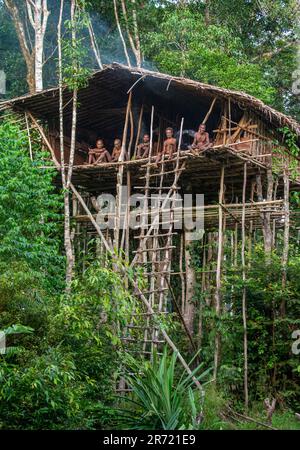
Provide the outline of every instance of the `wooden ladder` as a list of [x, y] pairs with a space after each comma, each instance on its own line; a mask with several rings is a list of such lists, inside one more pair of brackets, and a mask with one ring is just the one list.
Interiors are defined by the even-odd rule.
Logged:
[[157, 164], [152, 161], [152, 135], [149, 154], [147, 163], [140, 168], [141, 175], [140, 179], [144, 181], [144, 185], [135, 187], [141, 194], [143, 201], [143, 206], [140, 223], [135, 230], [138, 234], [134, 237], [138, 243], [138, 247], [135, 251], [132, 263], [142, 267], [147, 281], [147, 290], [143, 292], [155, 312], [155, 318], [147, 312], [134, 313], [129, 323], [124, 327], [122, 339], [125, 348], [129, 352], [139, 353], [142, 357], [151, 358], [154, 350], [160, 352], [164, 342], [157, 325], [157, 320], [167, 316], [170, 311], [168, 304], [169, 289], [172, 273], [172, 252], [175, 247], [172, 242], [176, 234], [175, 225], [181, 220], [176, 218], [174, 208], [182, 205], [182, 200], [177, 198], [177, 193], [180, 188], [178, 182], [182, 173], [185, 169], [186, 156], [180, 156], [180, 150], [183, 123], [182, 119], [180, 139], [177, 151], [171, 161], [164, 158]]

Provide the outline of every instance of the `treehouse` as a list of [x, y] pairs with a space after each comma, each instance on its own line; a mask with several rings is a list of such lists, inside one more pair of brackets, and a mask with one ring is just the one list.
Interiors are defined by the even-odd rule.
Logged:
[[[148, 353], [160, 343], [158, 331], [149, 322], [151, 315], [175, 311], [189, 336], [194, 335], [198, 318], [193, 301], [196, 276], [192, 268], [190, 246], [193, 240], [200, 240], [199, 257], [203, 266], [200, 278], [201, 290], [210, 290], [211, 294], [207, 301], [219, 313], [222, 308], [221, 291], [225, 242], [232, 247], [226, 258], [231, 258], [233, 266], [240, 257], [240, 247], [245, 253], [245, 241], [249, 250], [260, 235], [268, 253], [277, 245], [277, 236], [281, 235], [280, 245], [287, 246], [290, 226], [296, 219], [290, 210], [289, 195], [291, 189], [298, 190], [300, 185], [299, 158], [291, 153], [284, 140], [284, 128], [289, 129], [300, 143], [300, 128], [298, 123], [247, 94], [228, 90], [194, 81], [145, 70], [113, 64], [94, 74], [78, 94], [75, 152], [71, 188], [73, 216], [75, 220], [74, 246], [79, 256], [92, 251], [97, 258], [110, 250], [117, 249], [132, 267], [139, 267], [145, 278], [144, 302], [147, 321], [141, 338], [136, 338], [137, 327], [129, 323], [123, 340], [128, 344], [142, 342], [144, 353]], [[28, 133], [29, 143], [33, 139], [32, 134], [38, 132], [42, 143], [58, 171], [57, 186], [61, 183], [61, 170], [59, 88], [51, 88], [35, 95], [28, 95], [2, 103], [0, 108], [17, 114]], [[88, 164], [88, 153], [98, 137], [102, 139], [110, 152], [117, 137], [122, 140], [122, 151], [118, 162]], [[65, 169], [68, 170], [74, 124], [72, 110], [72, 92], [63, 88], [63, 124]], [[172, 127], [175, 133], [178, 151], [174, 153], [172, 159], [164, 158], [156, 162], [156, 154], [162, 151], [166, 127]], [[201, 123], [205, 123], [211, 144], [199, 152], [190, 150], [194, 134]], [[136, 149], [145, 133], [150, 134], [150, 150], [147, 158], [136, 160]], [[191, 237], [191, 231], [182, 220], [183, 214], [194, 223], [199, 212], [203, 221], [202, 232]], [[101, 199], [104, 194], [116, 197], [112, 207], [106, 210]], [[107, 226], [100, 221], [102, 209], [105, 213]], [[186, 206], [183, 199], [188, 193], [192, 201]], [[196, 202], [196, 195], [202, 194], [202, 204]], [[133, 204], [129, 199], [135, 193]]]

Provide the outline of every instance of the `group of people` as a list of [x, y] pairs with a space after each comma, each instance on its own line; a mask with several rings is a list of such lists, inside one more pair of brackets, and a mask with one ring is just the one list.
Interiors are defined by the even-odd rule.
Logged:
[[98, 138], [96, 142], [96, 148], [89, 148], [88, 159], [88, 164], [94, 164], [96, 165], [101, 163], [114, 162], [118, 161], [121, 154], [122, 148], [122, 143], [120, 139], [115, 139], [112, 154], [105, 148], [104, 139]]
[[[88, 164], [94, 164], [96, 165], [101, 163], [118, 162], [122, 151], [122, 143], [120, 139], [115, 139], [114, 143], [114, 147], [111, 154], [106, 148], [103, 139], [99, 138], [96, 142], [96, 147], [89, 149], [88, 160]], [[173, 154], [177, 151], [177, 141], [175, 137], [173, 128], [169, 127], [165, 131], [165, 139], [163, 145], [162, 150], [157, 152], [155, 163], [159, 163], [164, 157], [170, 160], [173, 158]], [[194, 153], [198, 153], [207, 149], [211, 146], [209, 135], [206, 129], [206, 125], [201, 123], [198, 130], [194, 135], [194, 142], [187, 148]], [[144, 159], [149, 156], [150, 146], [150, 135], [146, 133], [143, 135], [142, 142], [137, 147], [134, 159]], [[124, 151], [124, 160], [129, 160], [128, 155], [126, 151]]]

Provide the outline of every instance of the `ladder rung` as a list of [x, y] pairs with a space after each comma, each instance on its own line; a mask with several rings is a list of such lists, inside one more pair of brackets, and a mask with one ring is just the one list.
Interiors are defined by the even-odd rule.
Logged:
[[[158, 222], [153, 225], [154, 226], [170, 224], [176, 223], [180, 222], [180, 219], [176, 219], [178, 220], [172, 220], [164, 222]], [[142, 227], [142, 225], [145, 229], [146, 228], [144, 223], [140, 225], [138, 225], [134, 227], [134, 229], [138, 229]], [[149, 224], [147, 225], [152, 225], [153, 223], [153, 222]]]
[[[150, 174], [149, 177], [161, 177], [168, 174], [176, 173], [184, 171], [186, 169], [178, 169], [176, 170], [168, 171], [161, 173], [160, 172], [156, 174]], [[141, 176], [143, 177], [139, 177], [139, 179], [147, 179], [147, 176]]]
[[155, 252], [165, 250], [176, 248], [176, 246], [169, 246], [165, 247], [162, 247], [154, 249], [146, 249], [134, 251], [133, 253], [136, 254], [148, 252]]
[[[155, 214], [155, 219], [158, 215], [167, 213], [170, 214], [175, 215], [175, 211], [178, 218], [179, 213], [181, 218], [181, 212], [185, 210], [182, 209], [184, 208], [178, 207], [173, 206], [167, 209], [155, 208], [146, 212], [142, 212], [137, 215], [138, 217], [147, 216], [145, 217], [149, 216], [150, 217]], [[176, 211], [173, 209], [176, 208]], [[178, 209], [181, 208], [181, 211]]]
[[146, 189], [153, 190], [169, 190], [173, 189], [174, 190], [178, 190], [182, 188], [180, 187], [173, 186], [161, 187], [157, 186], [159, 187], [152, 186], [148, 187], [142, 186], [134, 186], [134, 189], [143, 189], [148, 190]]
[[156, 237], [164, 237], [173, 235], [177, 235], [179, 233], [173, 232], [169, 233], [165, 233], [157, 234], [148, 236], [144, 236], [138, 235], [140, 236], [135, 236], [134, 239], [148, 239]]
[[[148, 195], [150, 196], [142, 195], [140, 196], [135, 194], [135, 199], [139, 200], [140, 199], [149, 199], [153, 200], [153, 199], [157, 200], [161, 198], [160, 197], [156, 195], [159, 195], [157, 194], [152, 194], [155, 196]], [[172, 199], [171, 196], [169, 200], [173, 202], [178, 201], [180, 200], [178, 199]], [[164, 201], [165, 199], [166, 198], [162, 196], [161, 199], [161, 201]]]

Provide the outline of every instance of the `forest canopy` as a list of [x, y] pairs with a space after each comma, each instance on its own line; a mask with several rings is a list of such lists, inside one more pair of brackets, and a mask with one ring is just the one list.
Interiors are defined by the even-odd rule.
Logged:
[[[126, 2], [125, 11], [123, 7], [124, 2], [118, 2], [118, 17], [128, 49], [129, 60], [134, 67], [141, 60], [141, 66], [174, 75], [179, 75], [227, 88], [241, 90], [257, 97], [285, 113], [299, 117], [299, 97], [291, 92], [299, 62], [298, 45], [298, 24], [296, 18], [298, 11], [297, 0], [277, 0], [272, 2], [264, 1], [224, 0], [204, 1], [137, 0], [133, 2]], [[23, 94], [29, 90], [26, 78], [34, 41], [34, 30], [30, 23], [25, 2], [6, 0], [7, 5], [15, 4], [19, 10], [19, 19], [26, 31], [26, 40], [29, 55], [26, 62], [12, 16], [3, 0], [0, 3], [0, 12], [1, 70], [5, 71], [7, 79], [7, 91], [6, 98]], [[99, 60], [95, 59], [91, 44], [88, 23], [91, 22], [96, 47], [102, 64], [117, 62], [127, 63], [115, 18], [113, 1], [81, 1], [88, 15], [84, 26], [78, 31], [86, 48], [85, 57], [85, 67], [92, 70], [99, 69]], [[48, 0], [48, 15], [43, 46], [44, 57], [43, 64], [43, 86], [47, 87], [57, 85], [56, 66], [57, 54], [56, 31], [59, 13], [56, 1]]]

